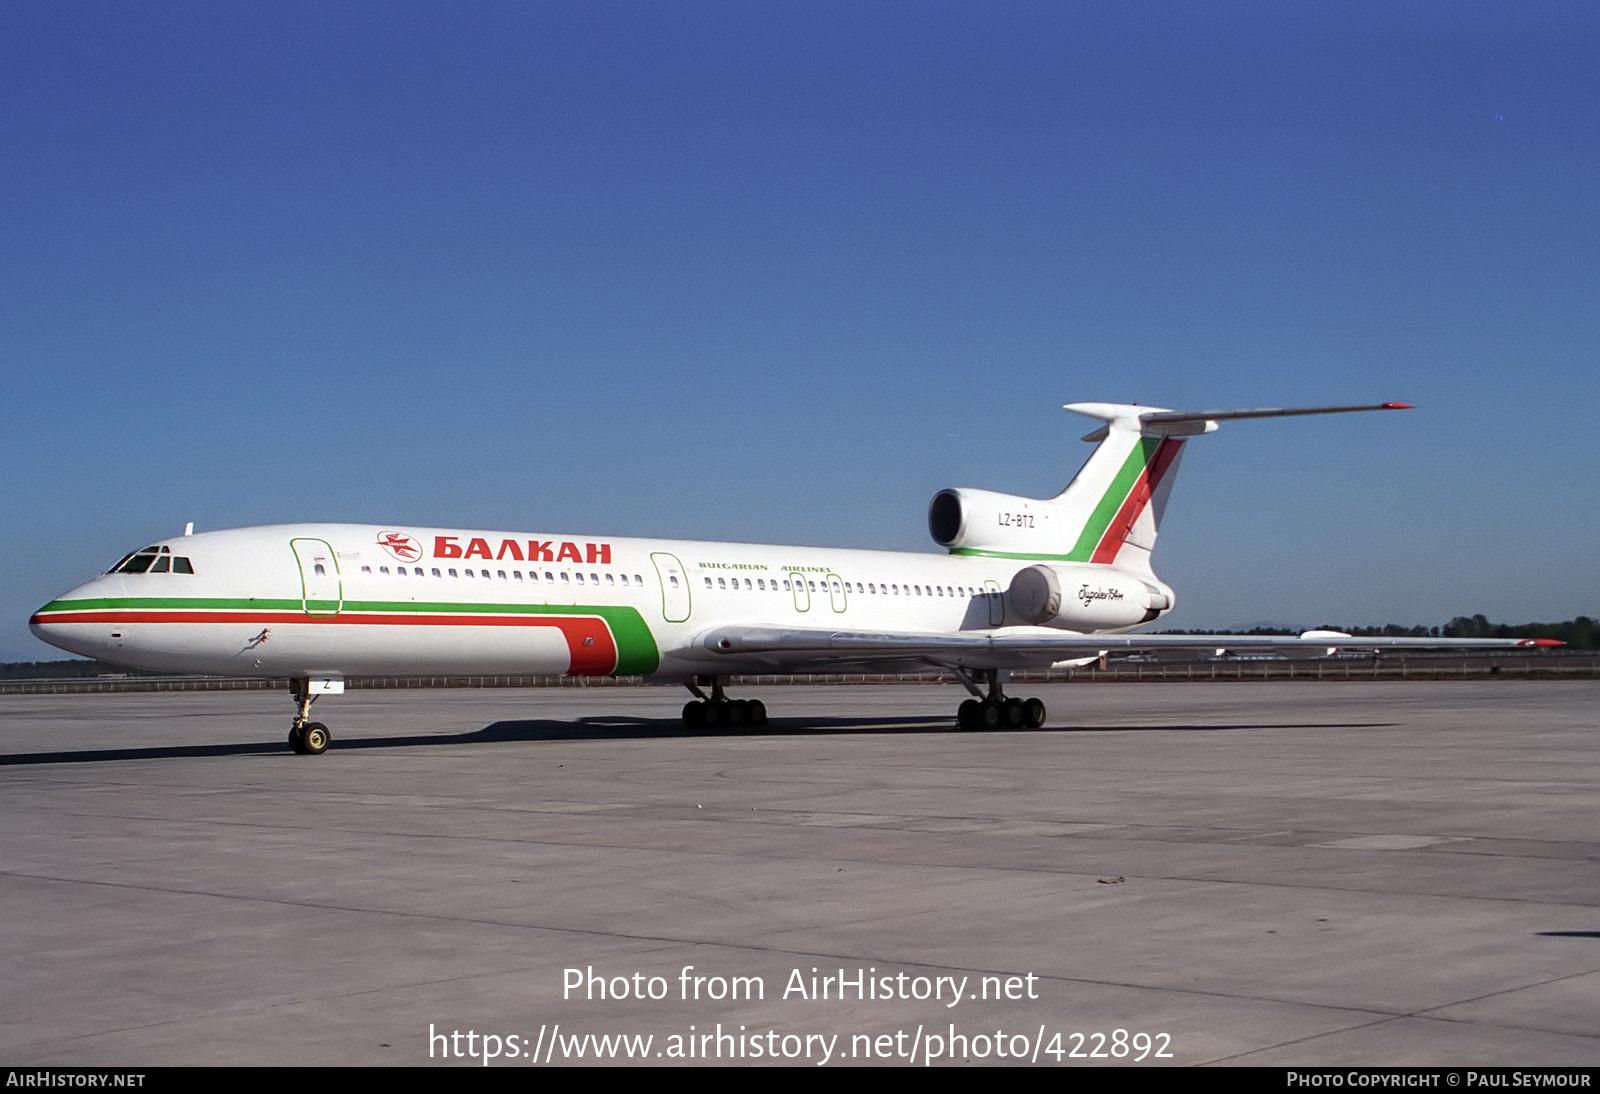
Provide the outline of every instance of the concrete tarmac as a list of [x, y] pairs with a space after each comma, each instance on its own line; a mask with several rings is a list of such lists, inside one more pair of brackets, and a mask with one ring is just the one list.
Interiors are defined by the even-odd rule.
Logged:
[[727, 737], [680, 727], [681, 689], [643, 688], [353, 692], [318, 702], [335, 744], [323, 757], [292, 756], [284, 742], [292, 704], [285, 693], [0, 696], [1, 1062], [9, 1065], [332, 1064], [482, 1063], [517, 1067], [607, 1052], [649, 1061], [938, 1062], [1338, 1065], [1591, 1065], [1600, 1064], [1600, 753], [1595, 746], [1600, 682], [1481, 681], [1454, 683], [1078, 684], [1023, 687], [1050, 705], [1050, 729], [974, 735], [951, 728], [960, 689], [935, 685], [742, 689], [765, 700], [775, 720], [762, 732]]

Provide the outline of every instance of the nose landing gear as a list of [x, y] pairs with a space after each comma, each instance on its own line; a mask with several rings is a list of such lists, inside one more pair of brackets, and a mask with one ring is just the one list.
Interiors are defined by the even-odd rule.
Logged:
[[311, 693], [309, 680], [291, 681], [291, 693], [297, 705], [297, 713], [292, 721], [288, 736], [288, 745], [294, 753], [302, 755], [318, 755], [325, 751], [331, 741], [331, 733], [325, 724], [309, 720], [309, 708], [318, 696]]
[[319, 722], [301, 722], [297, 719], [289, 731], [288, 742], [291, 750], [298, 754], [307, 755], [318, 755], [325, 751], [331, 739], [331, 735], [326, 725]]

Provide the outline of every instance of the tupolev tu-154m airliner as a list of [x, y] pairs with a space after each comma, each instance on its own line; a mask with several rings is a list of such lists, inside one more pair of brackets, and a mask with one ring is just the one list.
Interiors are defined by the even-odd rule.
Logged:
[[1186, 438], [1215, 431], [1220, 420], [1407, 408], [1407, 404], [1187, 411], [1109, 403], [1074, 403], [1065, 408], [1104, 423], [1083, 439], [1099, 443], [1071, 483], [1054, 499], [1033, 499], [973, 489], [944, 489], [931, 500], [928, 528], [946, 555], [535, 533], [336, 524], [293, 524], [181, 535], [132, 552], [104, 574], [41, 607], [29, 621], [38, 638], [74, 653], [131, 668], [289, 679], [296, 708], [288, 743], [297, 754], [321, 754], [331, 741], [328, 727], [310, 718], [311, 703], [361, 676], [519, 674], [626, 675], [685, 684], [694, 696], [681, 715], [687, 725], [721, 729], [766, 724], [764, 704], [724, 695], [728, 675], [761, 673], [950, 671], [971, 693], [956, 717], [962, 729], [1040, 728], [1047, 716], [1042, 701], [1005, 696], [1011, 671], [1093, 661], [1114, 651], [1391, 648], [1560, 644], [1546, 641], [1361, 638], [1318, 630], [1297, 637], [1144, 635], [1126, 633], [1173, 610], [1175, 595], [1151, 570], [1151, 551]]

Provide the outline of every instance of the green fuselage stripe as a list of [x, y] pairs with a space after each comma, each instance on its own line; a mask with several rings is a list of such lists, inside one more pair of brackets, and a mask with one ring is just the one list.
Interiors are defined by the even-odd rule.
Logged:
[[[345, 601], [339, 614], [386, 612], [415, 614], [595, 616], [604, 620], [613, 634], [618, 652], [617, 675], [647, 675], [659, 668], [660, 654], [652, 633], [637, 609], [625, 606], [575, 604], [528, 604], [400, 601]], [[103, 610], [156, 610], [283, 611], [304, 612], [305, 604], [300, 600], [257, 598], [194, 598], [92, 598], [54, 601], [39, 610], [38, 614]], [[338, 605], [327, 601], [328, 614]], [[312, 600], [313, 610], [320, 603]]]
[[989, 558], [1030, 561], [1074, 561], [1072, 556], [1056, 553], [1035, 553], [1007, 552], [974, 548], [952, 548], [949, 553], [956, 556]]

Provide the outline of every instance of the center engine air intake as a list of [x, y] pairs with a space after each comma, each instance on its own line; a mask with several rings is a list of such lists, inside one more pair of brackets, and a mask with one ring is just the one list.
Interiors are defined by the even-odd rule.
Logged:
[[957, 491], [946, 489], [935, 495], [931, 502], [928, 516], [930, 533], [933, 539], [942, 546], [950, 547], [956, 545], [961, 538], [963, 526], [963, 508]]
[[966, 550], [1040, 554], [1057, 552], [1058, 505], [1052, 500], [1033, 499], [982, 490], [960, 488], [943, 490], [934, 496], [929, 507], [929, 531], [935, 542], [954, 551]]

